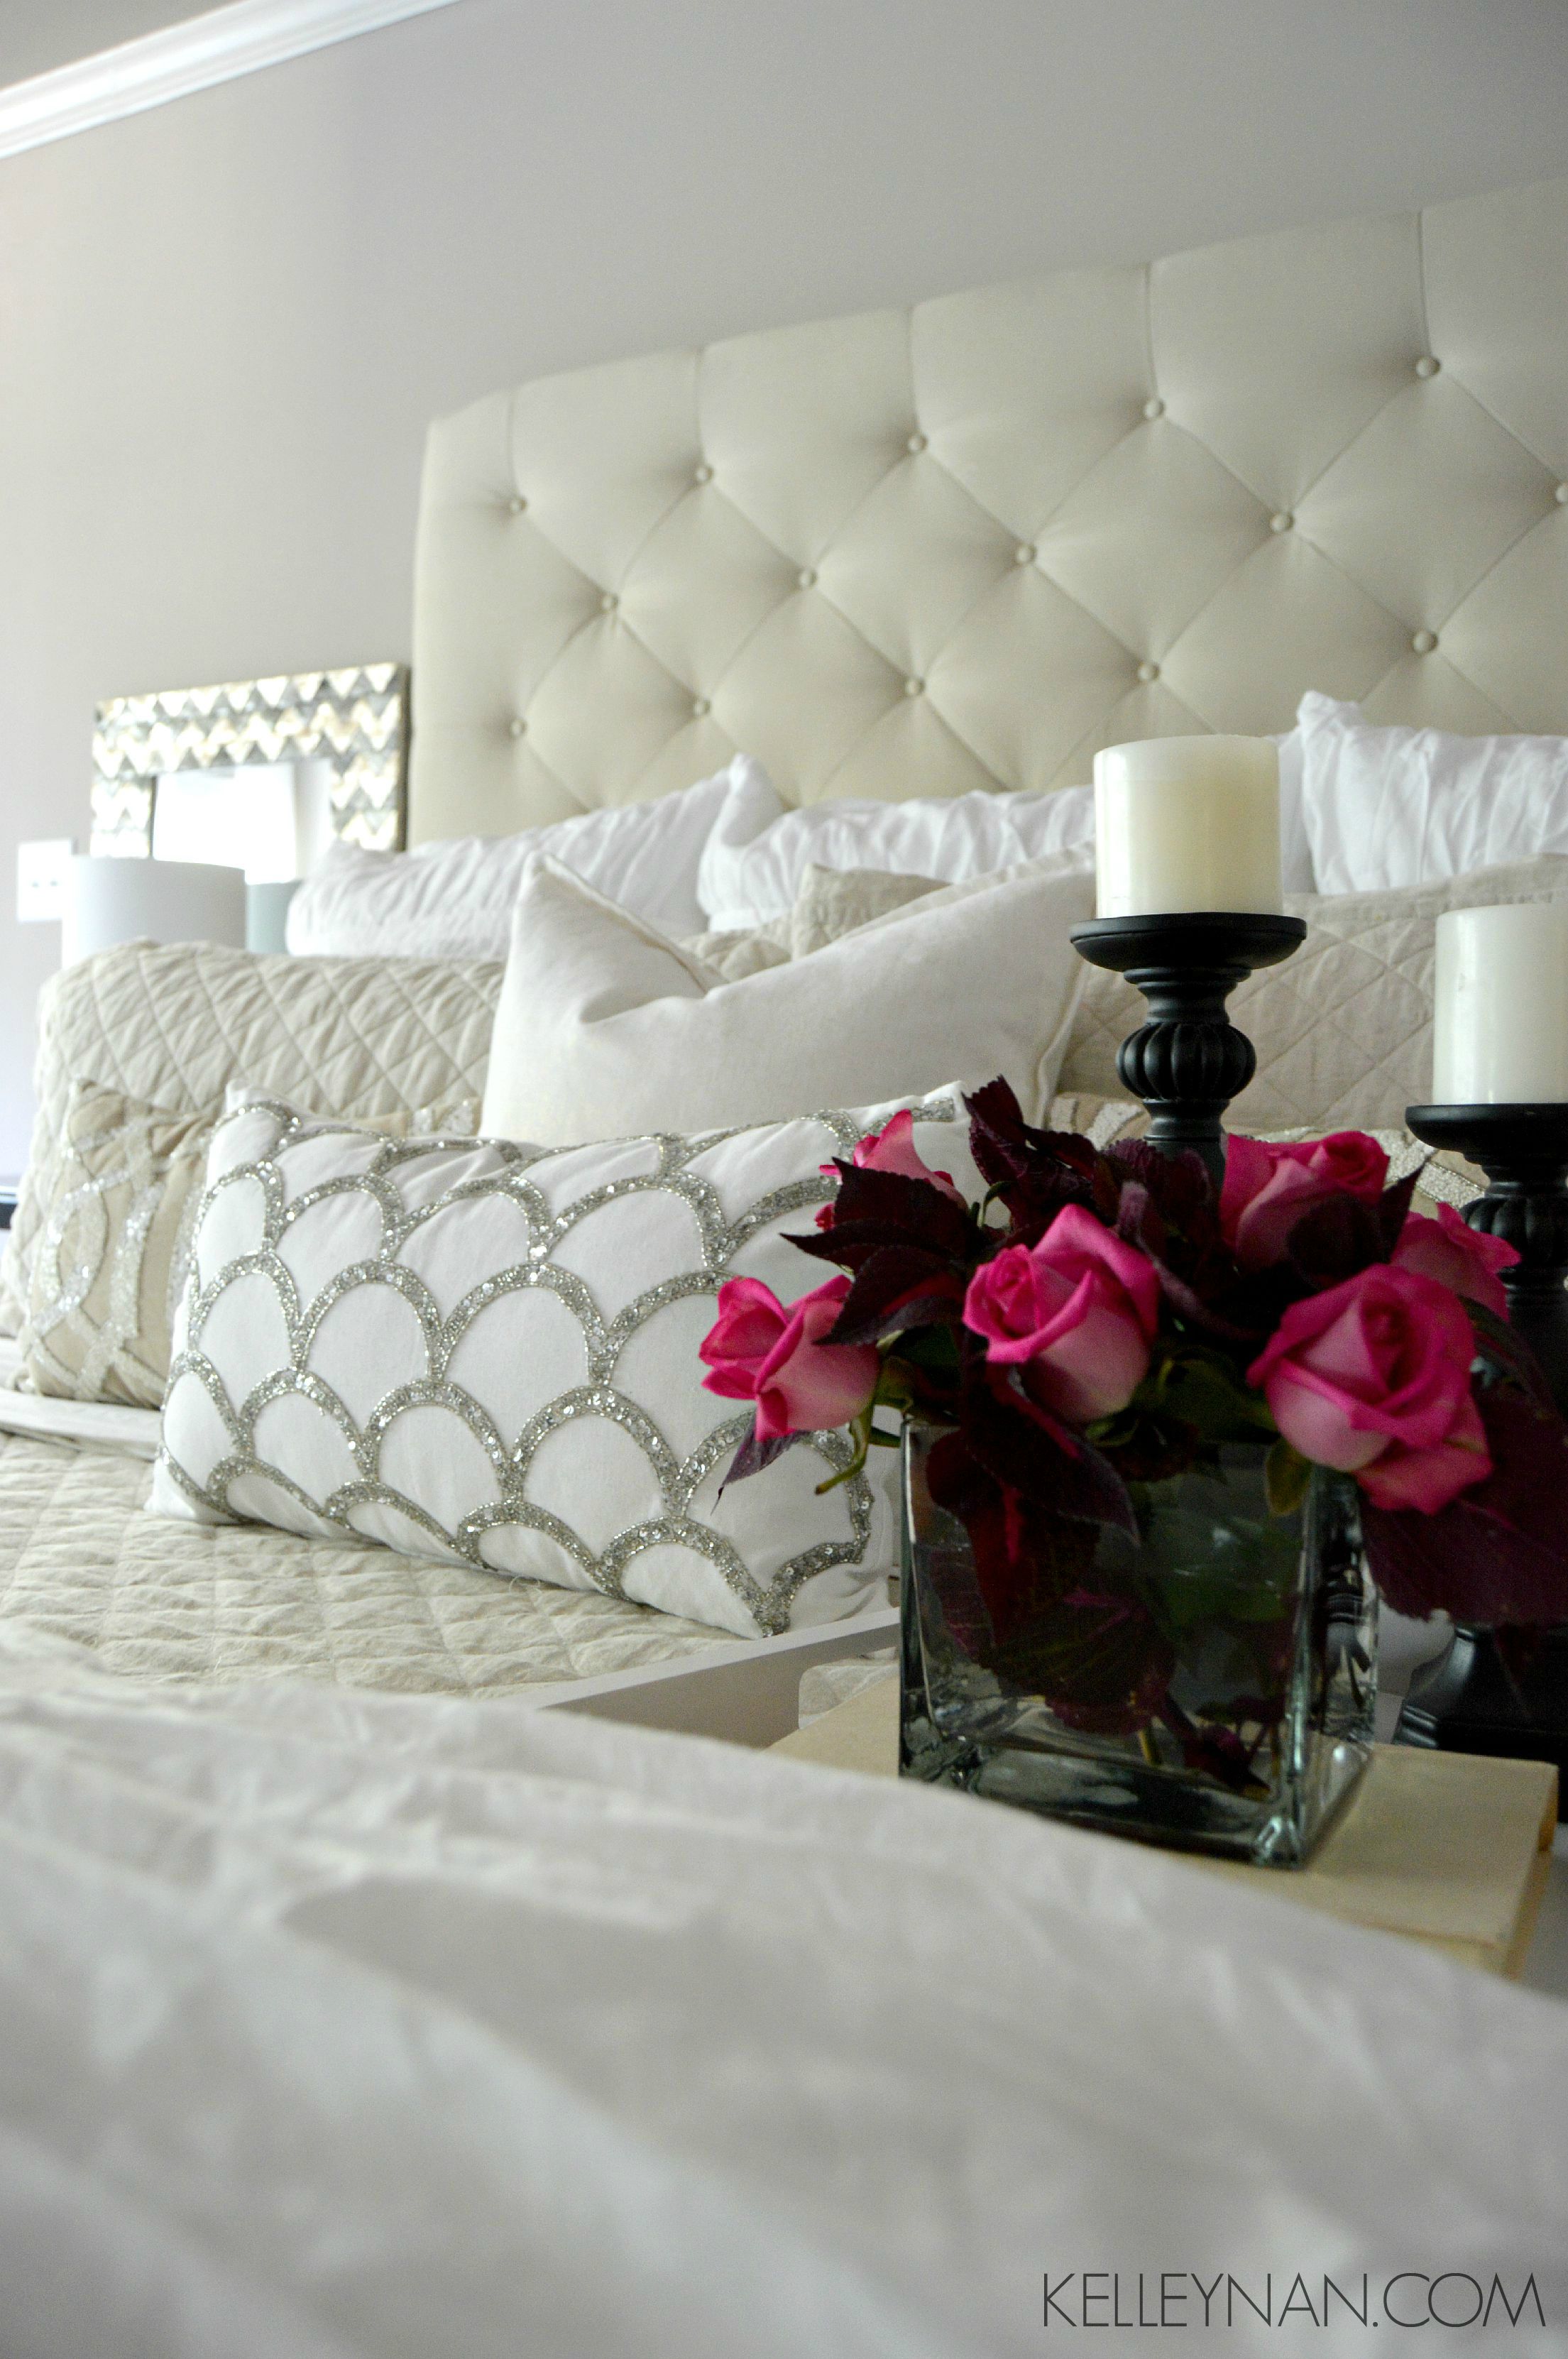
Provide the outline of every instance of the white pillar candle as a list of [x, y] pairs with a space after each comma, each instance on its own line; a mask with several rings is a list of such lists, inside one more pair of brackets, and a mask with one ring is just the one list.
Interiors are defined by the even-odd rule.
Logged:
[[1278, 750], [1270, 740], [1225, 734], [1152, 740], [1103, 750], [1094, 760], [1098, 915], [1105, 917], [1203, 911], [1278, 913], [1281, 908]]
[[1432, 1103], [1454, 1104], [1568, 1102], [1568, 905], [1536, 903], [1449, 911], [1437, 919]]

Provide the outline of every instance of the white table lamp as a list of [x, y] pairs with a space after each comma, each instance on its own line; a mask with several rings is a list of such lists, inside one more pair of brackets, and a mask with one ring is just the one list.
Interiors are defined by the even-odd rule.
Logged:
[[204, 940], [244, 949], [246, 942], [246, 893], [244, 869], [151, 858], [86, 855], [71, 857], [62, 926], [62, 963], [69, 966], [95, 952], [132, 940], [149, 939], [159, 943]]

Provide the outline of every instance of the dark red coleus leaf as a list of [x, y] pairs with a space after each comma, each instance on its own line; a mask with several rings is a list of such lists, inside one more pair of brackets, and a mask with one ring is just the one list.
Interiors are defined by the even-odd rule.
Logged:
[[1443, 1610], [1456, 1620], [1480, 1625], [1550, 1625], [1568, 1620], [1568, 1426], [1554, 1413], [1544, 1413], [1509, 1386], [1499, 1384], [1477, 1390], [1477, 1402], [1494, 1462], [1494, 1473], [1434, 1515], [1384, 1512], [1363, 1502], [1363, 1527], [1376, 1583], [1391, 1610], [1420, 1619]]
[[1385, 1190], [1376, 1207], [1384, 1245], [1383, 1259], [1390, 1258], [1405, 1224], [1421, 1174], [1419, 1169]]
[[771, 1464], [802, 1437], [794, 1433], [761, 1440], [757, 1436], [754, 1419], [751, 1429], [739, 1446], [720, 1488], [720, 1497], [729, 1484], [758, 1473]]
[[839, 1160], [836, 1165], [841, 1182], [831, 1224], [808, 1235], [791, 1235], [788, 1241], [809, 1255], [856, 1271], [876, 1253], [895, 1246], [916, 1246], [936, 1255], [943, 1260], [966, 1264], [974, 1259], [974, 1225], [966, 1205], [930, 1182], [898, 1173], [867, 1169]]
[[1471, 1297], [1464, 1302], [1484, 1356], [1505, 1380], [1518, 1387], [1541, 1413], [1550, 1417], [1557, 1414], [1551, 1390], [1539, 1362], [1522, 1336], [1508, 1320]]
[[1163, 1294], [1178, 1316], [1221, 1338], [1246, 1343], [1260, 1331], [1238, 1324], [1214, 1306], [1236, 1288], [1236, 1268], [1215, 1227], [1195, 1248], [1190, 1239], [1174, 1238], [1175, 1247], [1190, 1275], [1181, 1275], [1168, 1257], [1174, 1236], [1156, 1199], [1141, 1179], [1127, 1179], [1122, 1185], [1116, 1223], [1116, 1234], [1143, 1252], [1153, 1266]]
[[1370, 1202], [1341, 1191], [1317, 1202], [1292, 1226], [1286, 1240], [1285, 1264], [1301, 1287], [1311, 1292], [1323, 1291], [1358, 1274], [1364, 1268], [1390, 1258], [1406, 1223], [1419, 1174], [1411, 1173]]
[[966, 1272], [926, 1248], [901, 1245], [883, 1247], [870, 1255], [859, 1266], [834, 1325], [825, 1340], [833, 1344], [867, 1344], [901, 1331], [960, 1319], [967, 1281]]
[[1250, 1748], [1232, 1728], [1201, 1726], [1184, 1714], [1168, 1694], [1160, 1706], [1160, 1716], [1180, 1741], [1184, 1766], [1210, 1776], [1236, 1792], [1244, 1792], [1258, 1782], [1255, 1757], [1269, 1731], [1281, 1717], [1279, 1705], [1263, 1699], [1236, 1699], [1236, 1716], [1262, 1721], [1264, 1728]]
[[859, 1167], [841, 1159], [837, 1163], [841, 1182], [835, 1203], [835, 1223], [883, 1223], [906, 1238], [937, 1251], [958, 1255], [965, 1250], [970, 1230], [969, 1210], [962, 1201], [930, 1181], [898, 1173]]
[[[1147, 1723], [1165, 1694], [1175, 1661], [1171, 1648], [1136, 1593], [1095, 1571], [1099, 1522], [1071, 1516], [997, 1478], [995, 1465], [1011, 1455], [998, 1444], [1000, 1408], [989, 1421], [990, 1454], [975, 1447], [975, 1422], [939, 1439], [926, 1459], [927, 1483], [933, 1501], [962, 1522], [970, 1541], [975, 1594], [942, 1596], [950, 1628], [976, 1661], [1018, 1692], [1040, 1694], [1063, 1723], [1086, 1734], [1126, 1734]], [[1029, 1463], [1027, 1426], [1023, 1463], [1033, 1480], [1040, 1447], [1037, 1435]]]
[[966, 1390], [962, 1414], [973, 1451], [978, 1462], [1000, 1483], [1059, 1516], [1113, 1525], [1136, 1537], [1138, 1523], [1125, 1485], [1110, 1461], [1078, 1430], [1065, 1424], [1029, 1396], [1019, 1371], [990, 1369]]
[[1284, 1261], [1302, 1288], [1311, 1293], [1321, 1292], [1345, 1281], [1373, 1264], [1388, 1259], [1378, 1207], [1341, 1191], [1318, 1201], [1293, 1224], [1286, 1239]]
[[1029, 1169], [1031, 1127], [1025, 1122], [1017, 1095], [1006, 1080], [1001, 1077], [965, 1095], [964, 1102], [971, 1121], [971, 1148], [977, 1167], [989, 1186], [997, 1187], [1023, 1176]]
[[1015, 1093], [1007, 1081], [999, 1079], [965, 1096], [964, 1103], [971, 1116], [971, 1149], [978, 1169], [1007, 1207], [1015, 1225], [1011, 1242], [1032, 1243], [1062, 1209], [1072, 1202], [1086, 1205], [1109, 1223], [1116, 1212], [1116, 1180], [1109, 1164], [1087, 1139], [1076, 1134], [1043, 1130], [1025, 1123]]
[[1082, 1734], [1127, 1735], [1149, 1723], [1165, 1697], [1175, 1666], [1174, 1650], [1141, 1601], [1127, 1587], [1105, 1581], [1086, 1567], [1085, 1576], [1056, 1598], [1041, 1600], [1039, 1611], [1019, 1617], [986, 1665], [1011, 1686], [1040, 1695], [1058, 1719]]
[[1190, 1149], [1171, 1158], [1146, 1138], [1116, 1141], [1107, 1151], [1107, 1158], [1124, 1181], [1137, 1182], [1146, 1192], [1165, 1230], [1177, 1230], [1197, 1250], [1216, 1241], [1220, 1234], [1217, 1199], [1211, 1176], [1202, 1158]]

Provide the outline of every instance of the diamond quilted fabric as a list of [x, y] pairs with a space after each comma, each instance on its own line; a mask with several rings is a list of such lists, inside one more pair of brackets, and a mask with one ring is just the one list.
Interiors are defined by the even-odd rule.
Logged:
[[404, 1115], [430, 1127], [449, 1121], [455, 1103], [481, 1099], [502, 969], [499, 964], [390, 960], [268, 957], [209, 943], [158, 945], [143, 941], [120, 946], [68, 968], [49, 981], [40, 995], [36, 1120], [27, 1172], [0, 1267], [0, 1319], [15, 1333], [27, 1307], [35, 1243], [43, 1213], [40, 1181], [64, 1135], [72, 1084], [88, 1081], [176, 1116], [221, 1107], [227, 1087], [236, 1081], [278, 1094], [312, 1112], [355, 1119]]
[[[724, 1476], [751, 1417], [704, 1390], [698, 1346], [713, 1321], [718, 1284], [732, 1274], [762, 1279], [787, 1303], [812, 1288], [821, 1275], [786, 1239], [830, 1193], [821, 1168], [893, 1111], [833, 1114], [737, 1132], [643, 1138], [552, 1152], [497, 1141], [397, 1143], [264, 1103], [231, 1115], [216, 1132], [175, 1349], [154, 1498], [163, 1513], [268, 1522], [313, 1537], [370, 1538], [401, 1550], [647, 1603], [746, 1636], [840, 1618], [866, 1604], [891, 1559], [890, 1498], [863, 1475], [818, 1490], [850, 1462], [845, 1435], [814, 1434], [746, 1482], [725, 1488]], [[914, 1136], [934, 1166], [970, 1175], [964, 1127], [950, 1097], [920, 1103]]]
[[0, 1627], [7, 1635], [83, 1647], [103, 1669], [143, 1682], [205, 1685], [301, 1679], [350, 1689], [407, 1693], [489, 1696], [628, 1670], [706, 1652], [724, 1638], [716, 1629], [599, 1593], [498, 1579], [463, 1560], [418, 1560], [355, 1538], [310, 1541], [265, 1527], [176, 1523], [143, 1513], [153, 1472], [144, 1460], [64, 1442], [0, 1434]]
[[[1435, 921], [1445, 909], [1568, 897], [1568, 859], [1552, 857], [1483, 871], [1435, 886], [1359, 895], [1286, 897], [1286, 908], [1307, 920], [1307, 940], [1290, 960], [1249, 978], [1230, 996], [1229, 1014], [1258, 1050], [1258, 1073], [1226, 1114], [1227, 1126], [1254, 1133], [1349, 1127], [1401, 1129], [1408, 1105], [1430, 1102]], [[1122, 977], [1094, 970], [1083, 994], [1059, 1082], [1062, 1092], [1125, 1096], [1116, 1068], [1116, 1049], [1146, 1017], [1142, 997]]]

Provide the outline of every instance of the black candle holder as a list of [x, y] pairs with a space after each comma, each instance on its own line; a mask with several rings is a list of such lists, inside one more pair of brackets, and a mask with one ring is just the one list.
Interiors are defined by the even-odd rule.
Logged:
[[1560, 1410], [1568, 1417], [1568, 1104], [1548, 1103], [1514, 1104], [1421, 1105], [1407, 1108], [1406, 1124], [1415, 1136], [1432, 1147], [1462, 1153], [1486, 1169], [1488, 1188], [1465, 1212], [1470, 1225], [1511, 1245], [1521, 1256], [1518, 1266], [1503, 1274], [1511, 1323], [1535, 1353]]
[[1297, 951], [1306, 934], [1304, 920], [1279, 914], [1201, 912], [1097, 919], [1072, 929], [1071, 940], [1086, 962], [1126, 975], [1149, 1003], [1149, 1019], [1122, 1043], [1116, 1067], [1124, 1086], [1149, 1109], [1151, 1142], [1170, 1157], [1190, 1150], [1200, 1154], [1218, 1184], [1224, 1172], [1223, 1112], [1253, 1077], [1257, 1058], [1249, 1038], [1230, 1022], [1225, 1006], [1230, 992], [1253, 971], [1279, 963]]
[[[1406, 1109], [1409, 1129], [1432, 1147], [1460, 1151], [1485, 1169], [1488, 1188], [1465, 1212], [1469, 1224], [1514, 1246], [1521, 1260], [1502, 1275], [1512, 1325], [1534, 1353], [1560, 1411], [1568, 1417], [1568, 1104], [1423, 1105]], [[1444, 1656], [1417, 1673], [1400, 1713], [1395, 1741], [1411, 1745], [1553, 1761], [1568, 1788], [1568, 1625], [1541, 1633], [1504, 1654], [1492, 1632], [1460, 1625]]]

